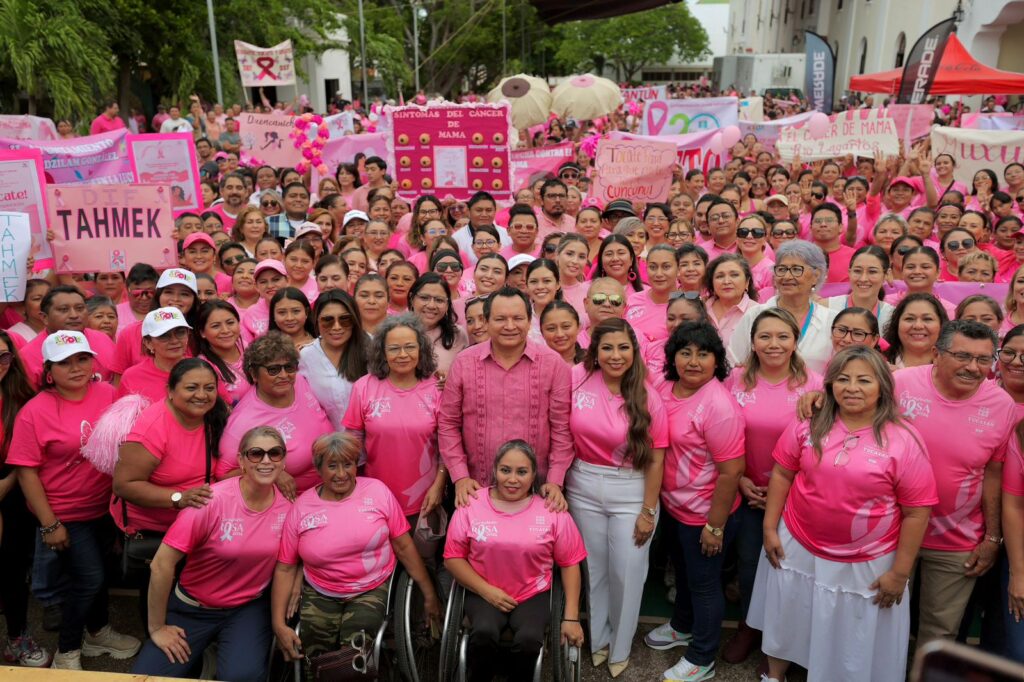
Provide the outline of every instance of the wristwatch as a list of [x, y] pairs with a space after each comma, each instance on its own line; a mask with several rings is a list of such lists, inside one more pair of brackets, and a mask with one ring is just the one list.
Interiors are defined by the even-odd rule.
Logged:
[[173, 507], [176, 509], [180, 508], [179, 506], [183, 498], [182, 492], [178, 491], [172, 493], [171, 498], [170, 497]]
[[724, 528], [717, 528], [713, 527], [710, 523], [706, 523], [704, 529], [711, 533], [714, 537], [722, 537], [724, 534]]
[[657, 507], [652, 507], [642, 506], [642, 512], [648, 516], [654, 518], [657, 514]]

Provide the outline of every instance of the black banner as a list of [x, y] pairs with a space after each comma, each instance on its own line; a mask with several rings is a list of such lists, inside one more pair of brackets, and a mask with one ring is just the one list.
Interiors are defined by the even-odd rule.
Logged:
[[805, 30], [805, 86], [804, 91], [812, 109], [828, 114], [832, 113], [834, 100], [835, 56], [827, 41], [821, 36], [813, 32]]
[[937, 24], [923, 34], [914, 45], [908, 56], [904, 69], [897, 103], [920, 104], [925, 102], [935, 78], [950, 35], [955, 32], [955, 19], [951, 18]]

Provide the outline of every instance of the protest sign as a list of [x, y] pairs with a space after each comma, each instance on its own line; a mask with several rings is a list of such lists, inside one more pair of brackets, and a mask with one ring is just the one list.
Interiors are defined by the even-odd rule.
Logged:
[[590, 194], [606, 203], [616, 199], [637, 200], [647, 202], [662, 202], [667, 200], [672, 180], [672, 169], [677, 161], [677, 146], [672, 142], [656, 138], [652, 139], [617, 140], [601, 139], [598, 143], [595, 161], [595, 176]]
[[738, 109], [738, 99], [734, 97], [716, 97], [718, 98], [663, 99], [646, 102], [641, 132], [646, 135], [676, 135], [717, 129], [737, 124], [739, 120]]
[[0, 150], [18, 150], [24, 148], [39, 149], [42, 153], [44, 176], [47, 184], [124, 184], [133, 182], [134, 178], [127, 152], [127, 129], [66, 140], [49, 141], [0, 139]]
[[170, 186], [172, 206], [175, 212], [193, 211], [198, 212], [203, 208], [198, 168], [192, 133], [170, 133], [162, 134], [130, 135], [128, 141], [130, 162], [137, 182], [142, 184], [165, 185]]
[[635, 101], [648, 101], [658, 99], [664, 100], [667, 99], [667, 88], [664, 84], [657, 86], [644, 86], [633, 88], [625, 88], [620, 90], [625, 103]]
[[574, 159], [573, 145], [571, 142], [531, 149], [512, 150], [513, 188], [529, 187], [536, 176], [555, 177], [558, 169], [562, 164]]
[[37, 140], [55, 140], [60, 139], [52, 119], [26, 115], [0, 115], [0, 137], [14, 139]]
[[24, 148], [16, 151], [0, 151], [0, 211], [27, 214], [33, 239], [34, 254], [39, 265], [47, 268], [51, 263], [52, 254], [48, 243], [45, 238], [47, 219], [45, 196], [45, 180], [43, 174], [43, 155], [38, 149]]
[[1000, 112], [998, 113], [976, 113], [963, 116], [961, 120], [961, 128], [987, 130], [1024, 130], [1024, 115]]
[[292, 43], [288, 40], [268, 48], [261, 48], [236, 39], [234, 45], [243, 87], [252, 87], [294, 85], [296, 81]]
[[0, 302], [6, 303], [23, 301], [27, 281], [29, 274], [27, 267], [28, 257], [32, 247], [30, 215], [20, 212], [0, 212]]
[[677, 160], [681, 165], [683, 173], [696, 169], [706, 174], [710, 168], [723, 166], [728, 158], [722, 151], [712, 149], [711, 141], [717, 131], [712, 130], [704, 132], [682, 135], [660, 136], [646, 136], [616, 131], [609, 133], [609, 139], [616, 140], [645, 140], [655, 142], [671, 142], [676, 146]]
[[899, 152], [899, 141], [894, 120], [888, 117], [880, 110], [863, 109], [844, 112], [830, 116], [830, 130], [821, 138], [814, 138], [805, 124], [800, 127], [790, 126], [782, 128], [776, 147], [783, 161], [792, 161], [796, 155], [804, 161], [830, 159], [851, 154], [857, 156], [873, 157], [879, 152], [892, 156]]
[[739, 116], [740, 122], [745, 122], [759, 123], [764, 120], [763, 105], [763, 97], [750, 97], [739, 100]]
[[750, 121], [740, 120], [738, 126], [742, 135], [753, 134], [767, 151], [774, 151], [780, 133], [783, 127], [801, 125], [809, 119], [813, 112], [806, 112], [779, 119], [763, 121], [758, 123]]
[[[357, 154], [362, 154], [367, 157], [376, 156], [383, 158], [388, 162], [389, 168], [395, 164], [388, 158], [387, 133], [365, 133], [367, 134], [349, 135], [329, 140], [322, 151], [322, 160], [328, 167], [332, 177], [336, 176], [338, 166], [342, 163], [353, 163]], [[322, 176], [314, 166], [312, 173], [312, 187], [318, 187]]]
[[498, 201], [511, 200], [510, 109], [508, 102], [493, 104], [442, 104], [423, 106], [385, 107], [385, 113], [392, 123], [387, 145], [395, 160], [394, 176], [398, 182], [400, 195], [409, 200], [425, 192], [445, 196], [449, 194], [458, 200], [468, 200], [476, 191], [487, 190]]
[[301, 151], [295, 148], [289, 136], [294, 126], [294, 120], [291, 116], [268, 114], [242, 113], [239, 118], [240, 127], [241, 149], [265, 164], [281, 168], [292, 168], [302, 159]]
[[928, 135], [934, 120], [934, 108], [927, 104], [892, 104], [884, 109], [886, 115], [894, 119], [897, 134], [904, 143], [906, 149], [910, 149], [912, 142]]
[[49, 224], [55, 235], [53, 243], [56, 271], [60, 274], [91, 272], [126, 272], [136, 263], [145, 262], [160, 270], [177, 265], [177, 254], [172, 236], [173, 226], [170, 190], [163, 185], [123, 185], [81, 186], [51, 185], [47, 187], [47, 203]]
[[324, 117], [324, 123], [328, 128], [330, 134], [329, 139], [333, 140], [344, 136], [354, 134], [354, 121], [355, 114], [351, 111], [347, 111]]
[[944, 153], [951, 154], [957, 161], [954, 171], [954, 178], [971, 188], [975, 172], [985, 168], [995, 169], [999, 173], [1010, 162], [1024, 163], [1024, 131], [1007, 131], [977, 130], [935, 126], [931, 132], [931, 153], [933, 158]]

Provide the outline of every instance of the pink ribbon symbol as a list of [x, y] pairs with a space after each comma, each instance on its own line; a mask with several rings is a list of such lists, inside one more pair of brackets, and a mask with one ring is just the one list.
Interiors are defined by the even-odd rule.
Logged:
[[256, 76], [257, 80], [261, 79], [265, 76], [267, 76], [274, 80], [278, 79], [271, 70], [274, 66], [276, 62], [274, 58], [268, 56], [266, 57], [260, 57], [255, 59], [256, 65], [263, 70]]

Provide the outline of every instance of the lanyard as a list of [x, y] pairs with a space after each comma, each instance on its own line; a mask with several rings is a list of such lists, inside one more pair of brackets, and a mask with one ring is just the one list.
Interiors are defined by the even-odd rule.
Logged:
[[802, 326], [800, 332], [799, 337], [801, 341], [804, 337], [810, 325], [811, 320], [812, 320], [815, 308], [815, 304], [811, 301], [809, 309]]

